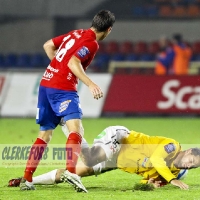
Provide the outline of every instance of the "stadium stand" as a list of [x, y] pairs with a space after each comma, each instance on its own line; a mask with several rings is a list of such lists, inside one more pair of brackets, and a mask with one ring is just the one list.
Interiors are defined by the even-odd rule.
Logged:
[[0, 54], [0, 68], [3, 68], [5, 66], [4, 59], [4, 55], [2, 54]]
[[37, 54], [33, 54], [31, 57], [30, 62], [30, 66], [34, 68], [39, 68], [44, 66], [44, 62], [43, 64], [44, 59], [44, 55], [39, 53], [35, 53]]
[[16, 67], [17, 65], [17, 57], [18, 59], [17, 54], [13, 53], [9, 53], [11, 54], [7, 54], [4, 58], [4, 63], [5, 67]]
[[195, 5], [190, 5], [188, 6], [187, 15], [190, 17], [199, 17], [200, 15], [200, 7]]
[[171, 17], [172, 15], [172, 9], [170, 5], [161, 5], [159, 8], [159, 16], [162, 17]]
[[187, 8], [184, 6], [179, 5], [181, 6], [176, 6], [173, 10], [172, 14], [174, 18], [175, 17], [180, 18], [181, 17], [182, 18], [187, 16]]
[[22, 68], [26, 67], [30, 67], [31, 65], [30, 66], [31, 55], [26, 53], [22, 54], [20, 54], [17, 59], [16, 66], [19, 67], [24, 67]]
[[159, 52], [159, 45], [158, 41], [152, 41], [154, 42], [150, 42], [148, 46], [148, 51], [150, 54], [155, 55]]
[[[134, 0], [115, 0], [115, 4], [113, 1], [99, 0], [96, 1], [91, 4], [91, 0], [86, 0], [83, 8], [81, 7], [79, 14], [75, 17], [88, 20], [101, 8], [105, 8], [111, 10], [117, 15], [117, 21], [124, 20], [134, 20], [139, 22], [143, 20], [154, 19], [158, 20], [178, 19], [178, 20], [190, 18], [194, 19], [200, 17], [200, 0]], [[136, 41], [135, 40], [131, 41], [124, 38], [124, 41], [109, 40], [104, 42], [100, 42], [100, 48], [91, 67], [91, 71], [102, 72], [108, 72], [109, 61], [127, 62], [125, 61], [136, 62], [153, 62], [159, 50], [159, 46], [158, 41], [143, 41], [143, 39]], [[49, 63], [49, 60], [42, 50], [40, 49], [36, 51], [37, 46], [32, 46], [36, 48], [31, 52], [24, 51], [20, 52], [0, 52], [0, 68], [19, 68], [38, 69], [46, 67]], [[49, 1], [49, 6], [45, 7], [50, 11], [41, 13], [40, 5], [44, 5], [47, 1], [41, 0], [38, 7], [35, 6], [31, 13], [27, 13], [24, 11], [22, 13], [15, 11], [14, 6], [9, 10], [5, 10], [9, 8], [9, 1], [0, 8], [1, 13], [7, 12], [7, 16], [1, 17], [0, 23], [5, 23], [5, 21], [9, 21], [11, 16], [18, 16], [22, 18], [27, 16], [32, 13], [29, 17], [33, 17], [36, 15], [42, 17], [50, 17], [54, 18], [56, 14], [57, 6], [54, 13], [51, 9], [55, 3], [53, 0]], [[191, 45], [193, 52], [192, 61], [200, 61], [200, 41], [192, 41]], [[70, 11], [66, 15], [70, 15], [68, 20], [74, 19], [75, 14]], [[69, 0], [57, 0], [65, 5], [71, 1]], [[63, 29], [63, 24], [66, 24], [64, 19], [60, 18], [58, 21], [62, 21], [61, 26]], [[79, 2], [77, 0], [74, 5], [70, 4], [71, 8], [76, 7]], [[25, 3], [32, 5], [34, 1], [28, 0]], [[61, 16], [65, 16], [65, 9], [62, 8]], [[21, 2], [24, 0], [16, 0], [16, 4]], [[86, 4], [90, 4], [90, 7], [87, 7]], [[46, 16], [45, 13], [49, 13], [49, 16]], [[15, 44], [13, 48], [19, 46]], [[25, 30], [26, 26], [22, 29]], [[4, 1], [0, 0], [0, 3]], [[73, 24], [75, 24], [73, 20]]]
[[121, 43], [119, 47], [120, 54], [121, 53], [123, 54], [126, 55], [133, 51], [133, 42], [129, 41], [125, 41], [121, 42]]
[[[122, 61], [139, 62], [148, 62], [155, 61], [157, 53], [159, 52], [159, 45], [158, 41], [147, 42], [145, 41], [140, 41], [134, 42], [126, 40], [121, 42], [118, 42], [113, 40], [106, 42], [100, 42], [100, 47], [95, 59], [91, 65], [90, 70], [96, 72], [108, 72], [109, 61], [119, 61], [124, 62]], [[12, 53], [8, 54], [0, 54], [0, 69], [7, 68], [21, 68], [38, 69], [46, 67], [50, 61], [46, 55], [42, 53], [38, 53], [32, 54], [25, 53], [19, 54]], [[185, 42], [192, 47], [193, 55], [191, 61], [200, 61], [200, 41], [195, 41], [191, 43]]]

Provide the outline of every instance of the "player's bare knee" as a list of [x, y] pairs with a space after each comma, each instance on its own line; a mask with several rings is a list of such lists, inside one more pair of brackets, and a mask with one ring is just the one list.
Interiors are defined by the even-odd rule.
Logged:
[[88, 167], [87, 170], [87, 176], [89, 176], [94, 175], [94, 171], [92, 167]]
[[106, 156], [105, 152], [102, 148], [101, 146], [95, 146], [91, 148], [90, 157], [91, 157], [90, 161], [90, 165], [89, 166], [91, 167], [97, 164], [106, 160]]
[[52, 137], [53, 131], [51, 130], [48, 130], [44, 131], [40, 131], [38, 137], [47, 143], [49, 143]]
[[86, 149], [88, 150], [84, 152], [85, 156], [85, 158], [83, 162], [84, 162], [86, 166], [91, 167], [92, 167], [97, 164], [106, 160], [106, 156], [104, 151], [103, 150], [100, 146], [94, 146], [90, 149]]
[[92, 160], [87, 160], [85, 163], [86, 166], [89, 167], [93, 167], [95, 164], [96, 163]]
[[70, 133], [73, 132], [79, 133], [82, 137], [84, 135], [84, 131], [82, 123], [80, 119], [70, 119], [72, 120], [67, 120], [66, 123], [68, 129]]
[[82, 149], [80, 156], [82, 161], [85, 165], [89, 167], [90, 164], [91, 166], [91, 159], [92, 159], [90, 155], [90, 148], [86, 148]]

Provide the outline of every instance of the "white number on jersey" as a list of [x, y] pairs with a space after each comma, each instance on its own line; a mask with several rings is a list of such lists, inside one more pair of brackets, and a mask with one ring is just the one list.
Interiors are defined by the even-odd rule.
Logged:
[[[69, 35], [63, 39], [63, 42], [60, 46], [58, 50], [56, 55], [56, 59], [60, 62], [62, 61], [65, 55], [70, 48], [74, 45], [75, 41], [75, 39], [70, 39], [68, 42], [67, 40], [72, 36], [70, 35]], [[64, 47], [62, 47], [62, 46], [65, 41], [66, 43]]]

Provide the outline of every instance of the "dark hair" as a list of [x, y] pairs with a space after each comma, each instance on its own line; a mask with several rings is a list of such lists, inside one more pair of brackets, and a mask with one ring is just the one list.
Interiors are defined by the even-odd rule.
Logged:
[[200, 148], [196, 148], [198, 147], [194, 148], [191, 148], [192, 150], [191, 154], [195, 156], [200, 156]]
[[[200, 148], [196, 148], [198, 147], [194, 148], [190, 148], [192, 149], [191, 155], [198, 156], [200, 156]], [[191, 168], [195, 168], [200, 167], [200, 163], [199, 163], [195, 166]]]
[[181, 34], [178, 33], [173, 35], [173, 39], [177, 41], [178, 43], [183, 41], [181, 40], [183, 39]]
[[91, 27], [96, 28], [94, 29], [98, 32], [102, 32], [106, 31], [109, 27], [112, 27], [115, 21], [115, 17], [113, 13], [112, 13], [108, 10], [102, 10], [100, 11], [94, 16]]

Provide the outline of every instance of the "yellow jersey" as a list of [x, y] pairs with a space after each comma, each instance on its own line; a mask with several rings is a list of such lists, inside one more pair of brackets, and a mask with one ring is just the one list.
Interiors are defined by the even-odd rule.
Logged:
[[157, 180], [161, 180], [169, 183], [172, 179], [176, 178], [180, 170], [173, 165], [173, 161], [181, 150], [181, 147], [179, 143], [173, 139], [164, 137], [156, 136], [150, 136], [140, 133], [134, 131], [130, 131], [129, 137], [123, 139], [122, 143], [123, 143], [117, 159], [117, 167], [122, 170], [131, 173], [135, 173], [144, 177], [144, 179], [140, 182], [146, 183], [151, 178]]

